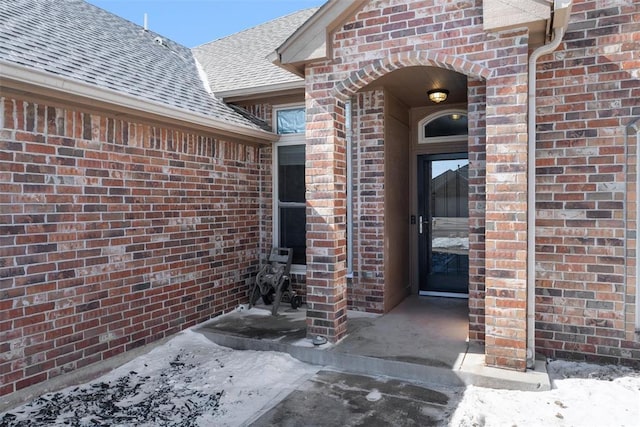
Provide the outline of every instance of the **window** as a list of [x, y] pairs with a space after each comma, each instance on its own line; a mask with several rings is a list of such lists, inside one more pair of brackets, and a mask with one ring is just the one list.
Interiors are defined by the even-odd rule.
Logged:
[[445, 142], [450, 141], [457, 141], [461, 138], [466, 138], [468, 133], [468, 120], [466, 112], [455, 110], [450, 110], [431, 115], [421, 121], [419, 125], [421, 130], [419, 143]]
[[294, 108], [292, 109], [284, 109], [276, 111], [276, 119], [277, 121], [276, 126], [278, 134], [284, 135], [300, 133], [304, 134], [305, 130], [305, 112], [304, 108]]
[[280, 142], [275, 146], [274, 159], [274, 217], [274, 246], [293, 248], [293, 265], [306, 265], [306, 226], [305, 175], [305, 147], [304, 142], [305, 120], [305, 110], [301, 107], [276, 109], [275, 114], [275, 126], [277, 133], [283, 135]]

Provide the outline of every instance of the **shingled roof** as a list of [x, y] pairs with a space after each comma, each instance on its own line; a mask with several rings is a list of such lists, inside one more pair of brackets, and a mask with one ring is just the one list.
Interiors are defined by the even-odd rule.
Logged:
[[311, 8], [296, 12], [226, 37], [199, 46], [192, 49], [196, 57], [206, 72], [211, 89], [216, 93], [275, 85], [285, 83], [303, 82], [302, 78], [273, 64], [268, 58], [276, 49], [308, 19], [319, 9]]
[[258, 125], [244, 117], [208, 92], [197, 63], [191, 50], [160, 35], [81, 0], [2, 0], [0, 12], [0, 61], [42, 71], [99, 87], [116, 91], [175, 108], [185, 110], [228, 123], [252, 129], [259, 129]]

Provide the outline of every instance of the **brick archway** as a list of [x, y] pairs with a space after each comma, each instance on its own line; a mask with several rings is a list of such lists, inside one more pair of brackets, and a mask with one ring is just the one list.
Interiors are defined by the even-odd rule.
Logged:
[[491, 70], [480, 64], [461, 57], [440, 53], [429, 52], [407, 52], [397, 53], [382, 59], [376, 60], [359, 70], [353, 72], [345, 79], [334, 86], [331, 96], [344, 101], [369, 84], [387, 74], [401, 68], [415, 66], [427, 66], [447, 69], [456, 72], [466, 75], [471, 78], [482, 80], [486, 80], [491, 77]]

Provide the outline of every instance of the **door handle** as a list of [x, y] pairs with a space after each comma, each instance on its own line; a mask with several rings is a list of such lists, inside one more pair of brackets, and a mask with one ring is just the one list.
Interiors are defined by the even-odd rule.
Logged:
[[421, 214], [419, 217], [419, 234], [423, 234], [423, 224], [429, 224], [429, 221], [427, 220], [423, 220], [423, 216]]

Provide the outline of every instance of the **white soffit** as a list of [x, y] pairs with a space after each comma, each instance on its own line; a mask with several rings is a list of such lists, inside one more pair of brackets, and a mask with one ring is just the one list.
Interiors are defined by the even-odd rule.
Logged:
[[551, 18], [551, 6], [554, 1], [544, 0], [484, 0], [483, 5], [483, 19], [485, 31], [494, 31], [521, 26], [528, 26], [534, 22], [547, 21]]

